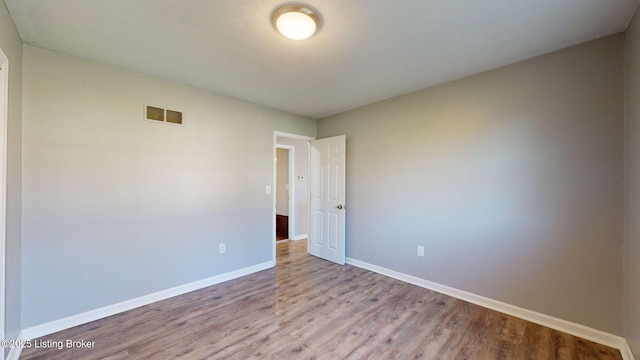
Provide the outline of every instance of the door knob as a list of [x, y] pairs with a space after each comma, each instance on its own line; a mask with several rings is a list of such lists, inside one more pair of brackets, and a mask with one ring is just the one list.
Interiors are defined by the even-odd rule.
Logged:
[[337, 209], [343, 209], [344, 207], [344, 205], [340, 204], [338, 206], [337, 204]]

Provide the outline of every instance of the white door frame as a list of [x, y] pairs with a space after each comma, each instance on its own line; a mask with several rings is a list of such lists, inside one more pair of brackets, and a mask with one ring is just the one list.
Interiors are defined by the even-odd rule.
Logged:
[[[272, 186], [276, 187], [276, 160], [277, 138], [283, 138], [297, 140], [303, 140], [309, 142], [316, 138], [307, 136], [289, 133], [278, 131], [274, 131], [273, 136], [272, 156], [273, 170]], [[275, 220], [276, 216], [276, 192], [272, 190], [272, 232], [272, 261], [275, 266], [276, 263], [276, 224]], [[307, 167], [310, 167], [310, 152], [308, 151]], [[291, 172], [289, 173], [290, 178], [295, 175]], [[309, 187], [309, 182], [307, 182], [307, 187]], [[309, 221], [311, 221], [310, 214], [309, 216]], [[290, 159], [292, 154], [290, 151]], [[307, 191], [308, 195], [311, 192]], [[290, 220], [290, 227], [291, 225], [291, 218]], [[309, 202], [310, 198], [307, 199]]]
[[[288, 150], [288, 170], [287, 168], [288, 195], [287, 203], [288, 211], [288, 232], [289, 240], [294, 235], [295, 229], [295, 220], [296, 216], [295, 205], [295, 183], [294, 179], [295, 169], [295, 147], [290, 145], [276, 144], [276, 149], [284, 149]], [[277, 199], [277, 176], [275, 185], [276, 183], [274, 194]]]
[[[9, 59], [0, 48], [0, 141], [0, 339], [5, 339], [6, 313], [6, 243], [5, 239], [6, 233], [6, 197], [7, 179], [6, 175], [7, 163], [7, 134], [8, 112], [8, 97]], [[0, 351], [0, 359], [5, 359], [4, 348]]]

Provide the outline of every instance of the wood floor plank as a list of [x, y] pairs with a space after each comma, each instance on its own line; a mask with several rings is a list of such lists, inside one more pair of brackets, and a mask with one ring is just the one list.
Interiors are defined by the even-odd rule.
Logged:
[[305, 241], [285, 242], [277, 244], [277, 267], [135, 309], [44, 337], [36, 341], [95, 341], [95, 347], [90, 349], [29, 348], [23, 350], [20, 360], [44, 359], [50, 360], [97, 359], [112, 360], [129, 359], [438, 359], [494, 360], [499, 359], [623, 359], [617, 350], [371, 272], [348, 265], [341, 266], [307, 255]]

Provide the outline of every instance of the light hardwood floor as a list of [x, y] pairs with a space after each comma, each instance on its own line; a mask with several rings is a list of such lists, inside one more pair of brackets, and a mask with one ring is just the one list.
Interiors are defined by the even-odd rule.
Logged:
[[37, 341], [64, 341], [68, 339], [96, 342], [93, 349], [25, 349], [20, 359], [215, 359], [495, 359], [621, 359], [619, 351], [450, 297], [348, 265], [340, 266], [307, 255], [305, 241], [278, 243], [277, 248], [278, 267], [119, 314], [44, 337]]

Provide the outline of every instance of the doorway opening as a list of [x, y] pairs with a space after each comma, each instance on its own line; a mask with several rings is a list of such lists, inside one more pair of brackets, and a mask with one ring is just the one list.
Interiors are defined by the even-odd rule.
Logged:
[[273, 210], [273, 260], [276, 261], [276, 241], [305, 241], [308, 237], [310, 216], [309, 215], [309, 169], [310, 141], [315, 138], [306, 136], [275, 131], [273, 142]]
[[[343, 265], [346, 260], [345, 229], [346, 155], [346, 135], [340, 135], [316, 140], [310, 137], [284, 133], [274, 131], [273, 146], [273, 185], [277, 183], [277, 152], [280, 148], [289, 149], [290, 162], [295, 164], [289, 174], [280, 176], [289, 179], [289, 190], [284, 192], [289, 194], [288, 236], [290, 240], [306, 240], [308, 254]], [[277, 260], [276, 253], [276, 236], [277, 190], [272, 194], [273, 204], [273, 253], [272, 258], [275, 266]], [[279, 159], [287, 158], [282, 152]]]

